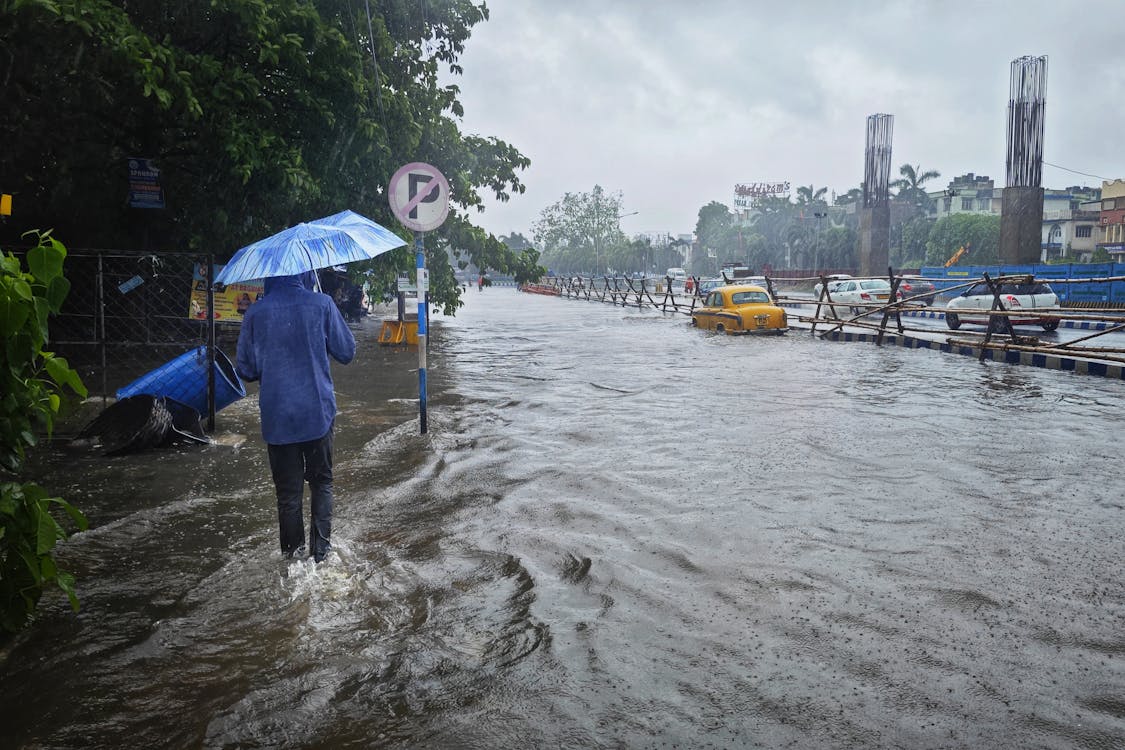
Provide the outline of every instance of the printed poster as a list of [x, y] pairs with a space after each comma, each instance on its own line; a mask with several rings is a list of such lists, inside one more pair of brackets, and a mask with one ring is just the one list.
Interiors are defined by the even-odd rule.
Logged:
[[[216, 288], [214, 295], [215, 314], [214, 318], [218, 321], [241, 323], [245, 311], [257, 301], [261, 300], [264, 294], [264, 283], [260, 280], [235, 283], [224, 287]], [[206, 264], [196, 263], [193, 273], [191, 295], [188, 316], [193, 319], [205, 319], [207, 307]], [[214, 279], [224, 266], [214, 264], [212, 275]]]

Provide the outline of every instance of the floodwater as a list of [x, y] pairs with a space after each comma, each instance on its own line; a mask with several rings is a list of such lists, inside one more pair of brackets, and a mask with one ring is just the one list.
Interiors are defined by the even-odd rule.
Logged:
[[435, 317], [429, 365], [429, 434], [418, 430], [416, 354], [375, 347], [377, 320], [361, 326], [358, 362], [339, 370], [335, 554], [323, 566], [283, 561], [277, 549], [275, 507], [252, 396], [218, 414], [218, 445], [106, 459], [58, 447], [42, 460], [41, 480], [86, 511], [93, 528], [61, 546], [60, 561], [79, 576], [82, 612], [74, 616], [59, 595], [46, 597], [37, 626], [0, 648], [0, 746], [7, 748], [236, 747], [363, 748], [1119, 748], [1125, 746], [1125, 501], [1120, 451], [1121, 382], [894, 347], [821, 342], [799, 332], [768, 339], [721, 337], [691, 329], [682, 316], [486, 288], [453, 319]]

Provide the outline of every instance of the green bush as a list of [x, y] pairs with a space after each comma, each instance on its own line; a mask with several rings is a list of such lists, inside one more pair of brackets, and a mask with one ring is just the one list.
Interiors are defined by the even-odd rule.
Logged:
[[71, 287], [63, 274], [66, 247], [46, 233], [35, 233], [38, 245], [27, 252], [27, 271], [11, 252], [0, 258], [0, 332], [5, 340], [0, 361], [0, 473], [6, 481], [0, 482], [0, 632], [14, 632], [24, 627], [34, 612], [45, 586], [54, 584], [65, 592], [76, 610], [78, 606], [72, 575], [58, 569], [51, 553], [58, 540], [67, 538], [67, 532], [50, 513], [52, 504], [64, 510], [79, 529], [86, 529], [86, 518], [66, 501], [49, 495], [37, 485], [20, 481], [27, 450], [38, 444], [38, 435], [44, 431], [49, 438], [64, 397], [76, 395], [83, 398], [88, 394], [78, 375], [65, 360], [44, 349], [49, 342], [48, 319], [51, 314], [58, 313]]

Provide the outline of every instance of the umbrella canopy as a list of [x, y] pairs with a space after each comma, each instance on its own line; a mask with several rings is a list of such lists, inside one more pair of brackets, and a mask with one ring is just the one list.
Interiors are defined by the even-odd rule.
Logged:
[[240, 249], [214, 280], [216, 284], [230, 284], [269, 277], [297, 275], [307, 271], [373, 258], [408, 243], [389, 230], [369, 219], [349, 210], [310, 222], [302, 223]]

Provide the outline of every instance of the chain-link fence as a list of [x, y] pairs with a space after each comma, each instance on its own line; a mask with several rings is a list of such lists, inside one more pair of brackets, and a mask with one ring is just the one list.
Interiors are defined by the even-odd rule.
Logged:
[[[60, 314], [50, 318], [50, 349], [70, 363], [80, 374], [91, 395], [112, 398], [121, 387], [191, 351], [198, 350], [206, 357], [213, 351], [206, 346], [214, 335], [216, 357], [233, 356], [238, 330], [238, 323], [218, 321], [212, 330], [214, 298], [206, 288], [213, 259], [211, 255], [167, 252], [85, 251], [69, 250], [63, 270], [72, 287]], [[214, 383], [206, 385], [213, 393]]]

